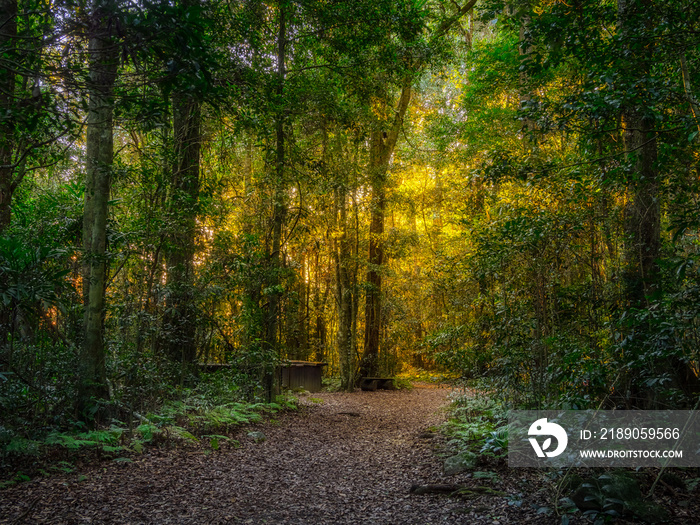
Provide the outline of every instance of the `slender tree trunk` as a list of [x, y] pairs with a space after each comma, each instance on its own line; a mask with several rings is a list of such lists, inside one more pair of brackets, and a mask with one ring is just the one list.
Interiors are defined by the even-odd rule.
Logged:
[[[685, 52], [681, 52], [680, 57], [681, 71], [684, 88], [689, 105], [695, 122], [699, 132], [700, 132], [700, 105], [693, 95], [692, 86], [688, 69]], [[700, 135], [695, 139], [700, 141]]]
[[[270, 291], [267, 296], [268, 301], [266, 314], [263, 340], [266, 349], [279, 357], [279, 342], [281, 300], [280, 279], [282, 268], [282, 237], [287, 211], [285, 189], [286, 191], [285, 172], [285, 136], [286, 108], [284, 102], [284, 89], [286, 74], [286, 17], [285, 0], [278, 2], [279, 11], [277, 45], [277, 102], [279, 109], [275, 119], [275, 156], [274, 179], [271, 228], [272, 232], [271, 246], [268, 258], [268, 266], [269, 276], [268, 287]], [[274, 385], [274, 375], [265, 369], [262, 379], [263, 385], [267, 398], [271, 401]]]
[[371, 377], [379, 374], [379, 353], [381, 325], [382, 267], [384, 260], [384, 252], [382, 244], [386, 203], [386, 179], [389, 166], [412, 94], [411, 81], [406, 78], [395, 112], [393, 121], [387, 126], [378, 126], [371, 136], [369, 162], [368, 166], [372, 188], [372, 203], [370, 227], [369, 249], [365, 311], [365, 329], [364, 348], [359, 377]]
[[[280, 270], [282, 233], [287, 211], [285, 195], [285, 109], [281, 107], [276, 119], [275, 184], [273, 197], [272, 234], [272, 245], [269, 260], [272, 283], [273, 287], [279, 284]], [[277, 92], [278, 102], [283, 107], [284, 87], [286, 72], [286, 15], [283, 2], [280, 2], [280, 7], [277, 49]], [[280, 294], [276, 289], [269, 296], [267, 316], [267, 327], [265, 341], [269, 348], [277, 349], [277, 331], [280, 306]]]
[[341, 386], [344, 390], [353, 391], [355, 378], [355, 352], [352, 335], [353, 321], [353, 308], [354, 290], [352, 285], [351, 264], [351, 248], [348, 236], [347, 211], [347, 202], [346, 187], [336, 188], [335, 194], [338, 238], [335, 242], [334, 252], [336, 276], [336, 292], [338, 311], [338, 349], [340, 360]]
[[[194, 262], [196, 247], [198, 207], [199, 203], [202, 103], [197, 94], [176, 91], [171, 98], [172, 111], [174, 162], [166, 205], [170, 222], [163, 252], [167, 270], [166, 281], [168, 292], [166, 313], [163, 319], [163, 332], [162, 349], [171, 360], [181, 362], [183, 366], [196, 361], [197, 357], [196, 339], [198, 312], [196, 308]], [[196, 0], [180, 0], [182, 7], [188, 9], [197, 5]]]
[[103, 338], [107, 262], [106, 257], [106, 231], [113, 159], [113, 128], [114, 88], [118, 63], [117, 46], [110, 33], [109, 6], [95, 4], [91, 17], [91, 34], [89, 44], [89, 96], [86, 141], [86, 182], [83, 233], [84, 267], [83, 272], [84, 320], [84, 335], [81, 354], [81, 374], [79, 402], [79, 409], [84, 409], [92, 404], [92, 399], [108, 397], [105, 362], [106, 353]]
[[319, 290], [315, 300], [315, 310], [316, 316], [314, 342], [315, 349], [314, 358], [315, 360], [320, 362], [327, 359], [326, 349], [327, 331], [325, 312], [325, 307], [330, 287], [327, 285], [322, 298]]
[[[7, 57], [9, 61], [14, 59], [16, 46], [18, 5], [16, 0], [0, 0], [0, 115], [10, 115], [13, 109], [15, 94], [15, 74], [8, 68], [3, 68], [3, 57]], [[14, 121], [0, 116], [0, 236], [11, 223], [11, 205], [13, 190], [13, 154], [15, 147]], [[11, 308], [0, 305], [0, 346], [4, 346], [8, 340], [8, 334], [11, 330], [12, 322]]]
[[316, 243], [314, 258], [314, 292], [313, 307], [315, 318], [315, 324], [313, 340], [314, 358], [317, 361], [323, 361], [325, 358], [325, 319], [324, 312], [321, 305], [321, 292], [320, 255], [320, 243]]
[[[13, 190], [13, 155], [15, 143], [15, 133], [13, 120], [6, 117], [6, 115], [11, 115], [15, 101], [15, 74], [8, 68], [3, 68], [4, 58], [0, 58], [0, 112], [2, 116], [0, 120], [0, 234], [9, 226], [11, 218], [11, 202]], [[15, 54], [17, 35], [17, 23], [18, 9], [17, 0], [0, 0], [0, 57], [6, 56], [7, 62], [15, 59]]]
[[358, 282], [360, 270], [360, 237], [359, 233], [360, 229], [359, 208], [356, 190], [357, 186], [357, 181], [355, 181], [351, 195], [354, 223], [354, 241], [351, 252], [351, 256], [354, 261], [351, 273], [351, 288], [355, 291], [352, 296], [351, 327], [351, 340], [350, 347], [352, 351], [353, 361], [357, 362], [359, 358], [357, 350], [358, 346], [358, 324], [360, 305], [360, 295], [358, 291], [359, 282]]
[[[529, 27], [531, 23], [530, 15], [527, 13], [520, 16], [519, 41], [519, 55], [521, 63], [521, 67], [525, 66], [531, 60], [532, 48], [528, 42]], [[530, 88], [530, 82], [528, 72], [524, 68], [520, 70], [519, 79], [519, 90], [520, 106], [521, 110], [529, 111], [532, 100], [532, 94]], [[524, 143], [526, 147], [530, 147], [534, 142], [532, 133], [535, 129], [535, 123], [531, 118], [525, 117], [522, 121], [523, 125], [522, 130], [527, 136], [527, 141]], [[524, 5], [523, 9], [529, 9], [528, 5]]]
[[383, 180], [374, 182], [373, 187], [369, 245], [368, 263], [369, 267], [366, 278], [367, 286], [365, 308], [365, 327], [364, 350], [360, 373], [360, 377], [376, 377], [379, 372], [379, 349], [381, 326], [381, 316], [382, 270], [384, 255], [382, 241], [384, 231], [385, 197], [385, 185]]
[[310, 359], [309, 344], [308, 346], [309, 338], [308, 320], [309, 316], [309, 292], [307, 284], [308, 274], [308, 262], [306, 252], [301, 256], [301, 277], [299, 285], [299, 307], [297, 313], [297, 319], [296, 321], [299, 347], [304, 360]]

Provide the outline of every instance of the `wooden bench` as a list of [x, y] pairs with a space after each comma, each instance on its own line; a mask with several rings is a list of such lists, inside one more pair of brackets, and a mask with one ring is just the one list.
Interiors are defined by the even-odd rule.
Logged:
[[396, 386], [393, 378], [366, 377], [362, 379], [360, 383], [360, 387], [362, 391], [375, 391], [378, 389], [395, 390]]

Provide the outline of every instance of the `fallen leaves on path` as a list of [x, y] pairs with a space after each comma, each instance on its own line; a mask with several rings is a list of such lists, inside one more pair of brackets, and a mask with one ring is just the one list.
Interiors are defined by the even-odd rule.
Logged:
[[[282, 415], [278, 420], [254, 427], [265, 434], [264, 440], [248, 438], [250, 428], [239, 431], [240, 449], [225, 445], [216, 451], [195, 448], [151, 449], [129, 462], [103, 462], [74, 473], [31, 481], [0, 492], [0, 523], [199, 524], [402, 524], [428, 525], [442, 523], [560, 523], [555, 517], [538, 514], [534, 505], [508, 506], [508, 499], [500, 494], [528, 490], [517, 487], [519, 476], [512, 472], [511, 480], [489, 492], [478, 488], [485, 480], [472, 478], [470, 473], [448, 477], [443, 474], [441, 459], [434, 455], [442, 439], [430, 429], [444, 420], [449, 388], [417, 388], [411, 391], [389, 391], [315, 394], [301, 412]], [[470, 497], [451, 497], [438, 493], [410, 494], [412, 485], [458, 484]]]

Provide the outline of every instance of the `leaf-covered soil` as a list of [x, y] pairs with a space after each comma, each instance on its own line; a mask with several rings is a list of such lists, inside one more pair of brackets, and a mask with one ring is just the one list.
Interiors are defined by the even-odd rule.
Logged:
[[[560, 523], [562, 518], [541, 511], [550, 497], [548, 485], [532, 482], [543, 474], [513, 469], [497, 464], [483, 467], [493, 474], [493, 479], [478, 477], [472, 471], [452, 476], [443, 475], [441, 453], [445, 446], [435, 428], [444, 420], [449, 388], [418, 387], [410, 391], [389, 391], [315, 394], [303, 398], [305, 407], [299, 412], [285, 414], [254, 429], [266, 435], [264, 441], [248, 437], [249, 428], [239, 431], [240, 448], [223, 444], [217, 451], [205, 446], [151, 448], [127, 462], [103, 461], [63, 475], [37, 479], [0, 491], [0, 523], [158, 523], [343, 524], [532, 523]], [[460, 498], [442, 494], [410, 494], [412, 485], [455, 484], [475, 489]], [[694, 508], [678, 507], [674, 522], [696, 523]]]

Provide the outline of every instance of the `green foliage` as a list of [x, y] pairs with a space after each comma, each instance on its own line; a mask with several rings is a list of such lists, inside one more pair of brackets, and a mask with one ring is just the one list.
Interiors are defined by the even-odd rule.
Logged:
[[[161, 432], [160, 428], [154, 423], [143, 423], [136, 428], [136, 431], [141, 437], [144, 442], [149, 442], [153, 440], [155, 436]], [[153, 415], [150, 419], [156, 419]]]
[[219, 435], [213, 434], [215, 435], [205, 435], [201, 437], [209, 439], [209, 444], [212, 450], [219, 450], [221, 442], [231, 441], [229, 437], [223, 435]]
[[507, 452], [508, 448], [509, 430], [509, 426], [501, 426], [492, 431], [488, 432], [485, 438], [484, 443], [480, 451], [481, 452], [499, 457], [503, 457]]
[[489, 397], [482, 394], [475, 396], [471, 394], [466, 394], [455, 400], [450, 409], [450, 417], [443, 427], [443, 432], [449, 439], [448, 446], [458, 451], [468, 451], [477, 452], [482, 455], [498, 458], [503, 458], [507, 454], [508, 436], [508, 427], [504, 424], [507, 416], [501, 404]]
[[325, 391], [332, 392], [337, 392], [342, 390], [342, 379], [339, 377], [322, 377], [322, 384]]
[[34, 425], [51, 428], [58, 424], [70, 425], [73, 418], [73, 402], [76, 389], [75, 379], [76, 349], [52, 338], [50, 334], [39, 332], [28, 338], [16, 333], [9, 339], [4, 353], [0, 354], [2, 361], [11, 365], [10, 371], [4, 374], [5, 379], [0, 381], [0, 415], [8, 430], [19, 430], [23, 436], [23, 429]]
[[15, 454], [24, 455], [38, 455], [40, 450], [40, 442], [17, 436], [12, 436], [3, 444], [2, 453], [11, 455]]
[[27, 246], [20, 240], [13, 238], [0, 238], [0, 299], [5, 309], [19, 308], [27, 315], [36, 315], [36, 309], [57, 305], [59, 301], [59, 293], [65, 286], [64, 277], [70, 272], [61, 265], [65, 258], [65, 251], [53, 249], [46, 246], [35, 248]]
[[46, 437], [43, 442], [48, 445], [56, 445], [70, 449], [78, 449], [86, 447], [98, 447], [105, 452], [113, 452], [123, 449], [118, 444], [122, 439], [124, 428], [113, 427], [108, 430], [97, 430], [73, 434], [69, 434], [53, 432]]
[[565, 508], [578, 508], [585, 515], [593, 518], [610, 517], [618, 518], [623, 516], [648, 523], [662, 523], [668, 521], [669, 517], [665, 509], [642, 495], [641, 487], [636, 475], [630, 472], [619, 470], [611, 470], [600, 475], [583, 479], [575, 475], [569, 482], [570, 496], [563, 501]]
[[254, 403], [232, 402], [222, 404], [200, 395], [191, 395], [183, 401], [174, 401], [165, 403], [158, 414], [147, 414], [148, 423], [143, 423], [136, 429], [143, 441], [148, 442], [153, 441], [156, 436], [165, 437], [171, 435], [193, 441], [199, 440], [194, 434], [200, 435], [204, 438], [221, 439], [213, 432], [222, 431], [227, 432], [238, 426], [246, 425], [262, 421], [265, 415], [269, 415], [297, 408], [296, 399], [279, 396], [273, 403]]
[[70, 473], [74, 472], [75, 468], [75, 465], [70, 462], [66, 461], [59, 461], [57, 464], [52, 467], [52, 470], [63, 473]]
[[[510, 407], [631, 408], [641, 404], [679, 408], [692, 407], [698, 393], [700, 275], [698, 235], [698, 123], [692, 110], [700, 80], [696, 5], [661, 2], [655, 9], [623, 21], [614, 2], [510, 4], [488, 0], [454, 33], [430, 34], [451, 18], [457, 5], [449, 2], [344, 0], [335, 2], [144, 3], [141, 10], [121, 9], [116, 15], [121, 51], [115, 105], [115, 156], [107, 227], [104, 343], [110, 400], [94, 403], [94, 430], [75, 426], [77, 390], [83, 329], [82, 235], [85, 198], [82, 133], [88, 97], [82, 6], [68, 4], [60, 14], [22, 2], [17, 39], [29, 45], [3, 49], [0, 66], [10, 63], [15, 89], [0, 123], [10, 154], [11, 218], [0, 239], [0, 441], [5, 453], [39, 452], [46, 444], [63, 449], [142, 450], [143, 444], [173, 438], [191, 442], [203, 432], [214, 450], [228, 429], [292, 407], [286, 399], [267, 405], [274, 370], [281, 358], [326, 360], [330, 376], [339, 373], [340, 299], [348, 299], [351, 354], [361, 348], [368, 244], [379, 240], [383, 248], [380, 363], [387, 376], [400, 371], [396, 386], [465, 378]], [[658, 190], [652, 201], [663, 209], [657, 274], [647, 296], [633, 304], [629, 296], [630, 202], [641, 181], [636, 152], [625, 151], [627, 120], [632, 108], [645, 118], [654, 134]], [[500, 409], [457, 410], [454, 443], [500, 454], [508, 440]], [[196, 101], [201, 120], [195, 176], [186, 190], [176, 181], [182, 154], [174, 119], [184, 97]], [[410, 84], [412, 97], [387, 173], [373, 173], [372, 139], [395, 118], [398, 93]], [[370, 186], [382, 178], [384, 234], [370, 240], [367, 225], [378, 206]], [[189, 238], [186, 271], [172, 262], [179, 234]], [[100, 434], [114, 416], [126, 422], [119, 439]], [[205, 374], [195, 364], [229, 365]], [[279, 47], [284, 12], [288, 45]], [[176, 350], [192, 342], [186, 364]]]
[[17, 472], [14, 477], [8, 480], [0, 481], [0, 489], [7, 488], [19, 483], [30, 481], [31, 478], [21, 472]]
[[394, 381], [394, 387], [398, 390], [412, 390], [413, 388], [413, 384], [411, 380], [410, 379], [400, 378], [396, 378], [392, 381]]
[[[298, 408], [296, 399], [286, 396], [279, 396], [271, 403], [240, 401], [241, 391], [224, 375], [204, 374], [197, 386], [180, 392], [181, 400], [165, 400], [157, 411], [140, 417], [141, 421], [135, 428], [116, 421], [108, 427], [85, 430], [83, 424], [75, 422], [72, 430], [54, 429], [44, 434], [34, 432], [31, 439], [23, 436], [18, 428], [0, 427], [0, 455], [16, 457], [33, 455], [46, 458], [55, 447], [78, 453], [89, 450], [97, 450], [109, 457], [127, 453], [142, 453], [145, 446], [170, 441], [186, 444], [207, 443], [214, 451], [230, 439], [225, 434], [240, 426], [262, 421], [267, 416]], [[129, 398], [123, 395], [122, 402], [129, 402]], [[126, 462], [129, 458], [116, 458]]]
[[13, 221], [9, 230], [12, 238], [19, 239], [26, 246], [40, 249], [47, 247], [67, 256], [80, 241], [82, 229], [82, 209], [84, 197], [84, 189], [83, 184], [70, 177], [60, 178], [60, 183], [55, 180], [60, 174], [50, 172], [43, 178], [38, 178], [32, 182], [34, 187], [25, 187], [16, 195], [13, 210]]

